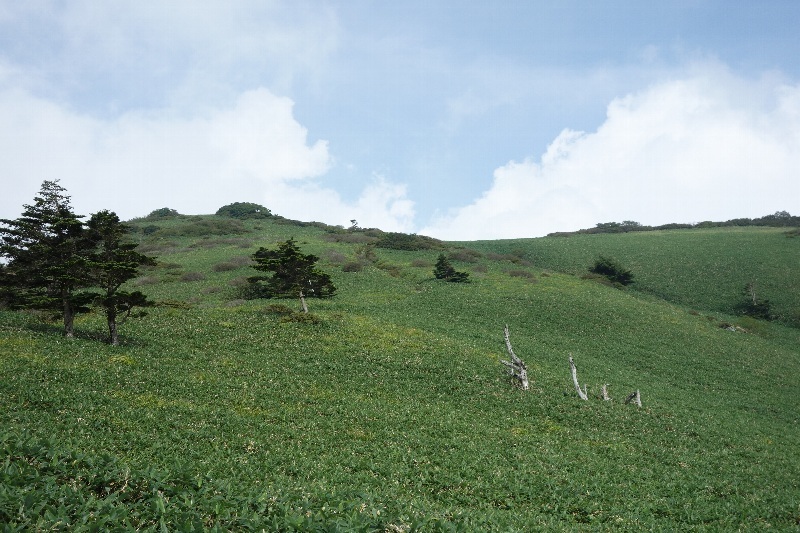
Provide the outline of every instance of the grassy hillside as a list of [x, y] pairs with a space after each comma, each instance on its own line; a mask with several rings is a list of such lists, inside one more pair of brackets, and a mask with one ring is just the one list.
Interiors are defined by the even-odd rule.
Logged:
[[778, 320], [800, 327], [800, 237], [784, 228], [748, 227], [725, 228], [670, 231], [636, 232], [624, 234], [575, 235], [564, 237], [477, 242], [463, 245], [488, 254], [510, 254], [532, 263], [538, 268], [578, 274], [583, 274], [600, 254], [615, 257], [635, 274], [635, 290], [700, 310], [714, 310], [732, 314], [742, 299], [742, 290], [749, 282], [755, 282], [759, 298], [769, 300]]
[[[140, 221], [142, 248], [159, 257], [161, 265], [144, 273], [133, 285], [168, 304], [124, 325], [121, 347], [103, 345], [101, 317], [86, 315], [78, 321], [79, 339], [64, 341], [55, 326], [23, 314], [0, 311], [0, 418], [4, 491], [0, 491], [0, 519], [30, 528], [99, 523], [103, 516], [128, 516], [131, 527], [202, 527], [316, 530], [643, 530], [797, 529], [800, 525], [800, 353], [800, 329], [725, 315], [721, 297], [686, 287], [667, 263], [720, 257], [743, 238], [762, 251], [758, 284], [797, 288], [797, 262], [785, 270], [799, 242], [770, 230], [677, 232], [654, 235], [605, 235], [448, 245], [457, 269], [470, 272], [470, 285], [433, 280], [432, 266], [441, 250], [404, 251], [364, 248], [367, 235], [332, 235], [317, 227], [265, 221], [186, 217], [162, 221]], [[259, 246], [271, 246], [290, 237], [318, 256], [340, 290], [335, 299], [310, 301], [312, 320], [292, 312], [298, 303], [290, 300], [243, 301], [237, 289], [248, 274], [247, 256]], [[637, 274], [637, 290], [618, 290], [569, 274], [583, 272], [598, 251], [617, 257]], [[527, 362], [533, 387], [527, 392], [514, 388], [502, 372], [503, 325], [508, 323], [515, 351]], [[707, 281], [737, 290], [744, 284], [730, 267], [715, 271], [700, 265]], [[577, 399], [566, 364], [569, 353], [577, 360], [579, 381], [588, 384], [590, 402]], [[639, 388], [644, 406], [623, 405], [625, 395]], [[597, 399], [602, 384], [608, 384], [613, 402]], [[745, 325], [748, 332], [720, 328], [727, 323]], [[688, 253], [703, 238], [707, 253]], [[776, 306], [790, 300], [769, 293]]]

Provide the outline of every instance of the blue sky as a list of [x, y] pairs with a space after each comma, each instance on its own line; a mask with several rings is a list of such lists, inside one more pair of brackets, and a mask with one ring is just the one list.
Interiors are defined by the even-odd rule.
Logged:
[[599, 222], [634, 220], [647, 224], [756, 217], [782, 210], [800, 214], [800, 3], [795, 1], [729, 2], [694, 1], [647, 3], [632, 1], [489, 2], [465, 1], [257, 1], [19, 2], [0, 0], [0, 137], [2, 141], [0, 218], [16, 218], [46, 179], [60, 179], [81, 214], [110, 209], [129, 219], [166, 206], [188, 214], [205, 214], [234, 201], [258, 202], [286, 217], [345, 225], [355, 218], [361, 226], [420, 233], [453, 240], [530, 237], [593, 226]]

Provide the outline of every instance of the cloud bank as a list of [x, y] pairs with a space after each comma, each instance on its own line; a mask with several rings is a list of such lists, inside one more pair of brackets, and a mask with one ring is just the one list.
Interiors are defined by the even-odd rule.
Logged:
[[[767, 75], [753, 82], [735, 76], [719, 64], [694, 65], [685, 76], [653, 84], [646, 90], [613, 100], [608, 106], [606, 120], [594, 133], [565, 130], [552, 142], [538, 161], [530, 157], [521, 162], [513, 161], [495, 170], [490, 188], [474, 202], [439, 217], [419, 232], [445, 239], [460, 240], [530, 237], [594, 226], [598, 222], [633, 220], [650, 225], [761, 216], [778, 210], [799, 211], [800, 194], [800, 85], [787, 84], [777, 76]], [[772, 211], [764, 212], [764, 205], [772, 206]]]
[[2, 216], [15, 219], [26, 202], [30, 204], [42, 181], [60, 179], [81, 215], [109, 208], [125, 219], [145, 215], [156, 208], [169, 207], [188, 214], [212, 214], [221, 206], [238, 200], [262, 203], [281, 216], [343, 224], [354, 217], [366, 224], [409, 232], [413, 217], [413, 205], [405, 196], [405, 188], [376, 178], [355, 201], [347, 202], [334, 191], [321, 185], [317, 179], [328, 171], [333, 162], [326, 141], [309, 142], [307, 131], [292, 117], [293, 102], [263, 89], [244, 92], [229, 108], [212, 109], [188, 118], [172, 116], [168, 111], [129, 112], [112, 119], [99, 119], [82, 115], [18, 89], [0, 91], [0, 137], [5, 148], [0, 170], [5, 186], [0, 205]]

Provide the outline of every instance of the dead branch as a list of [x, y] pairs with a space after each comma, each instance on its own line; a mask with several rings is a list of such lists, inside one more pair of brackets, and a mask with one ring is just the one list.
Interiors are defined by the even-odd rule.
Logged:
[[629, 404], [632, 400], [638, 407], [642, 407], [641, 399], [640, 394], [640, 392], [637, 388], [637, 390], [631, 393], [626, 399], [624, 403]]
[[586, 388], [586, 385], [584, 385], [584, 389], [581, 390], [577, 377], [577, 373], [576, 366], [574, 362], [571, 353], [569, 357], [569, 362], [572, 376], [574, 385], [579, 397], [583, 400], [588, 400], [588, 396]]
[[602, 387], [602, 396], [604, 401], [610, 401], [612, 400], [608, 394], [607, 388], [609, 384], [604, 384]]
[[515, 379], [523, 390], [529, 390], [529, 384], [526, 365], [513, 351], [510, 340], [508, 327], [506, 324], [504, 331], [505, 343], [510, 357], [510, 361], [502, 360], [501, 361], [508, 369], [509, 374]]

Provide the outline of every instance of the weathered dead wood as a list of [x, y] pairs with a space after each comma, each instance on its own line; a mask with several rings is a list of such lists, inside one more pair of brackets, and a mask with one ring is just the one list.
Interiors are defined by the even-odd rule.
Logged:
[[631, 393], [626, 399], [624, 403], [627, 404], [631, 403], [633, 401], [638, 407], [642, 407], [641, 399], [640, 395], [640, 391], [637, 389], [636, 391]]
[[509, 373], [524, 391], [529, 389], [529, 382], [525, 363], [515, 354], [511, 345], [508, 327], [506, 324], [504, 331], [504, 336], [507, 349], [511, 361], [501, 360], [501, 363], [507, 367]]
[[608, 394], [608, 389], [607, 391], [608, 384], [604, 384], [602, 387], [602, 396], [604, 401], [610, 401], [612, 400], [610, 396]]
[[587, 388], [585, 384], [583, 390], [581, 390], [577, 377], [577, 373], [576, 366], [574, 362], [571, 353], [569, 357], [569, 362], [574, 385], [577, 393], [579, 397], [583, 400], [588, 400]]

